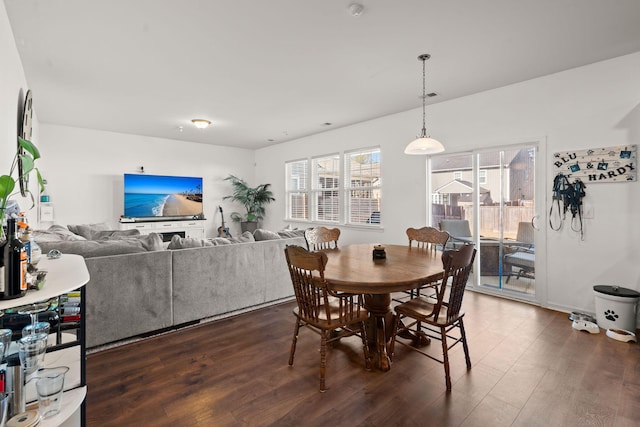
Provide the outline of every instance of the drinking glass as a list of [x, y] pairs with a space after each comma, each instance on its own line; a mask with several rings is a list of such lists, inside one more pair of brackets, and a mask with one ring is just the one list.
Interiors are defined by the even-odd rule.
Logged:
[[42, 418], [47, 418], [55, 415], [60, 412], [63, 392], [65, 375], [69, 369], [68, 367], [58, 367], [54, 368], [43, 369], [38, 372], [38, 376], [36, 380], [36, 387], [39, 405], [38, 410]]
[[38, 314], [45, 311], [50, 307], [50, 303], [34, 303], [19, 308], [18, 311], [19, 314], [29, 314], [31, 318], [31, 324], [36, 324], [38, 321]]
[[32, 334], [21, 338], [18, 342], [19, 350], [19, 357], [26, 376], [35, 372], [40, 368], [44, 366], [44, 359], [46, 351], [47, 341], [48, 336], [45, 334]]
[[22, 337], [29, 335], [42, 333], [47, 335], [49, 335], [50, 325], [48, 322], [36, 322], [38, 323], [26, 325], [22, 330]]

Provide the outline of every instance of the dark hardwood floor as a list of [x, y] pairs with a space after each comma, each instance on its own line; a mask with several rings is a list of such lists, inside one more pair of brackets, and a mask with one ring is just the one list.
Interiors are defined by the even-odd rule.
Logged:
[[[293, 368], [287, 364], [294, 322], [291, 302], [226, 319], [204, 324], [88, 355], [87, 426], [502, 426], [640, 426], [640, 345], [614, 341], [602, 333], [594, 335], [572, 329], [566, 314], [467, 291], [464, 304], [467, 313], [465, 320], [473, 368], [467, 372], [461, 345], [451, 351], [452, 393], [446, 394], [443, 365], [399, 345], [390, 372], [365, 371], [359, 338], [351, 337], [333, 345], [328, 352], [326, 393], [319, 393], [319, 336], [306, 329], [301, 330]], [[433, 351], [440, 351], [439, 342], [434, 342]]]

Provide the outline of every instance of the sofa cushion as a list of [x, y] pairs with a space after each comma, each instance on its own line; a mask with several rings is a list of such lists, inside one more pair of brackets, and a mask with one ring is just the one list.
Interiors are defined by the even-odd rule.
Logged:
[[254, 242], [255, 240], [254, 236], [253, 235], [250, 231], [246, 231], [237, 237], [232, 237], [227, 239], [232, 243], [237, 243]]
[[281, 239], [280, 235], [278, 233], [271, 231], [263, 229], [256, 229], [253, 234], [255, 241], [274, 240]]
[[209, 246], [214, 246], [210, 240], [205, 239], [201, 239], [186, 237], [181, 237], [178, 235], [174, 235], [171, 240], [167, 248], [172, 250], [177, 249], [181, 249], [202, 247]]
[[70, 231], [87, 239], [88, 240], [95, 240], [93, 236], [94, 233], [100, 231], [106, 231], [110, 229], [109, 225], [105, 223], [97, 223], [93, 224], [69, 225], [67, 227]]
[[43, 254], [47, 254], [51, 249], [57, 249], [63, 253], [80, 255], [86, 258], [111, 255], [126, 254], [151, 251], [158, 251], [163, 249], [162, 239], [160, 235], [156, 233], [151, 233], [147, 235], [134, 237], [126, 237], [115, 240], [93, 240], [71, 241], [43, 242], [37, 242], [40, 244]]
[[208, 240], [212, 243], [212, 246], [228, 245], [232, 243], [230, 239], [221, 237], [216, 237]]
[[52, 225], [46, 230], [34, 230], [32, 233], [32, 237], [37, 243], [44, 242], [51, 242], [81, 240], [86, 240], [85, 238], [74, 233], [69, 230], [65, 227], [60, 225]]

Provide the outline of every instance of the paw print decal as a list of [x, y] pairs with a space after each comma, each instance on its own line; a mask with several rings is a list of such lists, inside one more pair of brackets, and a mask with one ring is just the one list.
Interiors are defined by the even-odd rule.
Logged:
[[617, 321], [615, 320], [619, 317], [614, 311], [610, 310], [606, 310], [604, 314], [606, 319], [612, 321]]

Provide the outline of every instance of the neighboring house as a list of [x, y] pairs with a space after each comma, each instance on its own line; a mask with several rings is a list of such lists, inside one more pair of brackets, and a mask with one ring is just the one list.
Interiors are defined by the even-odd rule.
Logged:
[[[431, 162], [432, 191], [432, 203], [456, 206], [458, 205], [472, 202], [473, 187], [472, 160], [472, 155], [453, 155], [447, 156], [434, 157]], [[534, 183], [530, 178], [534, 176], [534, 167], [533, 156], [530, 149], [521, 149], [517, 151], [504, 151], [504, 173], [507, 178], [504, 183], [505, 204], [520, 204], [526, 200], [534, 200]], [[480, 186], [481, 204], [489, 205], [498, 201], [500, 192], [500, 156], [498, 152], [492, 152], [480, 155], [479, 182]]]

